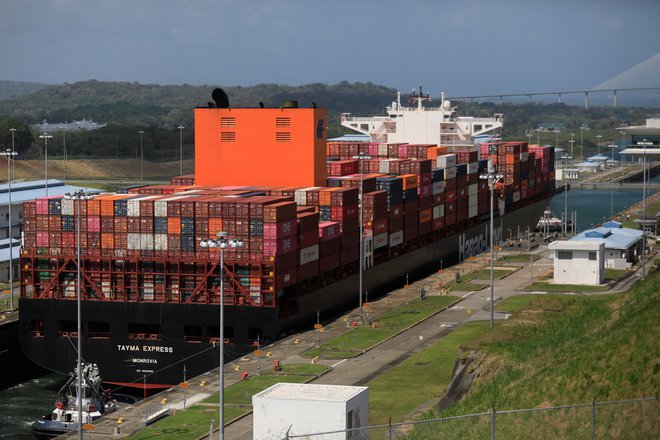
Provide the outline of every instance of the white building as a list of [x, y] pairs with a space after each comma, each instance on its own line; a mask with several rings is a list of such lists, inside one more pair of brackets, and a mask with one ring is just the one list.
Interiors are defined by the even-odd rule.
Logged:
[[613, 269], [623, 270], [631, 268], [633, 264], [639, 261], [641, 257], [643, 249], [642, 242], [642, 231], [623, 227], [621, 223], [612, 221], [603, 224], [601, 227], [584, 231], [572, 238], [571, 241], [604, 241], [604, 251], [605, 267]]
[[559, 284], [588, 285], [601, 285], [604, 281], [604, 260], [605, 240], [599, 240], [585, 241], [569, 240], [567, 241], [557, 241], [550, 243], [549, 248], [553, 252], [554, 266], [554, 283]]
[[[285, 383], [278, 383], [257, 394], [252, 397], [253, 411], [253, 440], [285, 438], [286, 434], [293, 435], [300, 435], [349, 430], [368, 426], [368, 387]], [[368, 433], [363, 431], [348, 431], [317, 438], [340, 439], [368, 439]]]

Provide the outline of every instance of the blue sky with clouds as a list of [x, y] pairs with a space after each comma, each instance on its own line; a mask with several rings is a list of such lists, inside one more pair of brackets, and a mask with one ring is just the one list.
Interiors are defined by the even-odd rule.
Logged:
[[267, 0], [0, 0], [0, 79], [56, 83], [95, 79], [102, 81], [136, 81], [140, 83], [238, 85], [247, 86], [259, 83], [305, 84], [313, 82], [368, 81], [405, 90], [421, 85], [435, 95], [442, 89], [453, 95], [591, 88], [660, 52], [660, 1], [650, 0], [406, 0]]

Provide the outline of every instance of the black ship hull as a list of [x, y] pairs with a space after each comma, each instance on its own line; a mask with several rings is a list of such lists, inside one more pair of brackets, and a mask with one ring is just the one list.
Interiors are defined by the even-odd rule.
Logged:
[[[83, 360], [98, 364], [105, 382], [141, 388], [160, 388], [180, 383], [185, 376], [193, 377], [219, 366], [218, 342], [209, 336], [218, 329], [219, 311], [218, 305], [82, 301], [83, 331], [93, 322], [110, 322], [110, 330], [102, 335], [86, 333], [83, 342]], [[295, 313], [284, 314], [277, 308], [237, 306], [225, 306], [225, 349], [225, 358], [229, 361], [255, 349], [254, 341], [257, 337], [263, 346], [299, 329], [307, 328], [316, 322], [317, 310], [323, 320], [358, 305], [358, 275], [352, 275], [325, 286], [321, 286], [295, 298]], [[413, 279], [486, 250], [489, 244], [489, 222], [486, 214], [460, 230], [449, 228], [447, 236], [391, 258], [363, 272], [363, 287], [372, 298], [405, 284], [407, 274]], [[37, 364], [60, 373], [70, 372], [76, 361], [76, 339], [58, 334], [58, 323], [77, 321], [76, 301], [20, 298], [21, 346], [28, 357]], [[551, 194], [537, 199], [495, 218], [495, 239], [516, 231], [533, 230], [549, 201]], [[158, 335], [129, 333], [129, 327], [135, 323], [156, 323], [159, 327]], [[43, 321], [43, 331], [33, 332], [30, 324], [36, 320]], [[201, 330], [192, 337], [189, 330], [192, 325]]]

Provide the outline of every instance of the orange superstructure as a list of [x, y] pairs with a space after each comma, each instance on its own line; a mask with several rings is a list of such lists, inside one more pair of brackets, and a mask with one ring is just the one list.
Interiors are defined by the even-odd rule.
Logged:
[[326, 186], [326, 139], [327, 111], [321, 108], [284, 108], [195, 108], [195, 164], [197, 185], [224, 185], [307, 186]]

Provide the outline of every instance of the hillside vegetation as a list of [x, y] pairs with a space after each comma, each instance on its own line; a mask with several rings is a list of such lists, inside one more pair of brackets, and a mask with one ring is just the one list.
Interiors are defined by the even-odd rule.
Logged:
[[[656, 267], [644, 280], [633, 287], [628, 293], [609, 296], [561, 296], [557, 295], [517, 297], [502, 306], [516, 312], [512, 318], [500, 324], [493, 333], [489, 333], [463, 346], [463, 356], [471, 355], [479, 359], [474, 369], [476, 378], [465, 397], [435, 417], [491, 411], [494, 405], [497, 409], [539, 408], [595, 401], [608, 401], [660, 395], [660, 347], [657, 342], [660, 326], [660, 270]], [[583, 438], [590, 430], [591, 408], [560, 411], [537, 412], [530, 414], [500, 416], [497, 432], [497, 438]], [[657, 438], [660, 404], [653, 402], [613, 407], [599, 407], [597, 438]], [[490, 431], [490, 423], [487, 419], [485, 423], [451, 423], [451, 432], [446, 438], [484, 438], [479, 436]], [[412, 438], [429, 438], [429, 430], [416, 431]]]

